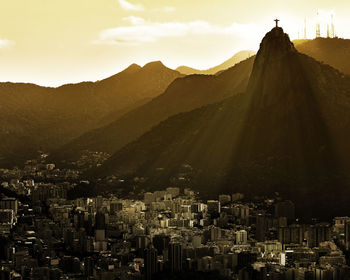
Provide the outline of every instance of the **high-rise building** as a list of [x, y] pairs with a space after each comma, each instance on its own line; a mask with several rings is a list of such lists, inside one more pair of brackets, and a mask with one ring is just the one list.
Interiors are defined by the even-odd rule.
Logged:
[[283, 244], [287, 244], [291, 243], [291, 232], [289, 227], [279, 227], [278, 232], [278, 240]]
[[292, 224], [294, 225], [287, 226], [283, 226], [279, 227], [278, 234], [278, 240], [283, 244], [302, 244], [305, 238], [306, 226], [304, 225]]
[[240, 218], [243, 219], [248, 219], [249, 217], [249, 206], [245, 205], [242, 205], [239, 207], [240, 211]]
[[113, 215], [122, 210], [123, 209], [123, 205], [122, 202], [111, 202], [110, 205], [110, 213]]
[[345, 232], [345, 227], [346, 223], [350, 223], [350, 217], [344, 216], [346, 217], [336, 217], [333, 219], [334, 223], [334, 231], [337, 233], [341, 234]]
[[87, 277], [93, 276], [94, 262], [93, 258], [91, 257], [85, 257], [84, 260], [84, 275]]
[[78, 211], [74, 216], [74, 224], [77, 229], [84, 227], [85, 223], [85, 212], [83, 211]]
[[239, 245], [243, 245], [247, 244], [247, 235], [248, 237], [247, 231], [243, 230], [241, 230], [236, 232], [236, 244]]
[[150, 242], [149, 237], [146, 235], [139, 235], [135, 237], [136, 245], [136, 249], [141, 249], [143, 250], [148, 247], [148, 246]]
[[152, 241], [153, 245], [157, 250], [157, 251], [159, 254], [163, 254], [163, 251], [168, 248], [170, 241], [170, 237], [167, 235], [163, 234], [159, 234], [154, 236]]
[[221, 205], [219, 201], [215, 200], [208, 200], [207, 203], [207, 209], [209, 214], [213, 215], [217, 214], [216, 215], [220, 213], [221, 209]]
[[317, 247], [319, 246], [321, 242], [330, 241], [331, 239], [331, 229], [329, 224], [327, 223], [318, 223], [320, 224], [313, 225], [308, 228], [307, 233], [307, 239], [308, 245], [310, 248]]
[[182, 247], [180, 243], [170, 243], [169, 246], [169, 263], [171, 272], [178, 272], [182, 270]]
[[98, 195], [95, 199], [94, 197], [96, 209], [100, 209], [102, 207], [103, 203], [103, 197], [99, 195], [99, 197]]
[[9, 209], [13, 210], [15, 215], [17, 214], [18, 210], [18, 200], [16, 198], [12, 198], [7, 197], [0, 199], [0, 209]]
[[221, 228], [219, 227], [212, 227], [210, 230], [211, 241], [213, 241], [220, 240], [221, 238]]
[[346, 222], [345, 225], [344, 236], [345, 240], [345, 244], [346, 250], [350, 250], [350, 222]]
[[105, 214], [101, 211], [97, 211], [95, 218], [95, 228], [98, 229], [105, 229], [106, 227]]
[[157, 251], [152, 245], [150, 246], [144, 250], [144, 261], [145, 275], [145, 279], [147, 280], [151, 280], [154, 273], [158, 272], [157, 259]]
[[257, 241], [265, 241], [266, 229], [267, 228], [265, 215], [263, 214], [258, 214], [256, 218], [256, 236], [255, 236]]

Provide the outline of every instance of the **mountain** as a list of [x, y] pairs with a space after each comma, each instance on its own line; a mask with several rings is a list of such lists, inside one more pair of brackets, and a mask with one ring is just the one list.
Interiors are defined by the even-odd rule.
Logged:
[[206, 70], [199, 70], [189, 67], [185, 66], [181, 66], [176, 69], [178, 71], [183, 74], [187, 75], [196, 74], [200, 74], [213, 75], [218, 73], [219, 72], [227, 69], [242, 61], [255, 55], [255, 52], [246, 50], [247, 51], [241, 51], [237, 53], [232, 57], [219, 65]]
[[245, 91], [253, 65], [254, 58], [250, 58], [223, 72], [219, 75], [192, 75], [177, 79], [169, 85], [165, 92], [144, 105], [137, 108], [129, 112], [115, 121], [103, 127], [88, 132], [61, 147], [53, 153], [52, 158], [55, 162], [66, 161], [74, 161], [79, 158], [81, 154], [84, 150], [97, 151], [102, 151], [110, 153], [114, 153], [125, 145], [141, 136], [145, 132], [169, 117], [178, 113], [190, 111], [196, 108], [216, 102], [220, 101], [237, 93]]
[[348, 213], [349, 209], [338, 207], [349, 203], [349, 180], [347, 173], [350, 163], [350, 77], [297, 51], [282, 28], [277, 27], [268, 32], [263, 39], [256, 57], [246, 92], [228, 98], [224, 101], [174, 116], [162, 122], [136, 140], [117, 152], [100, 167], [89, 172], [93, 178], [102, 178], [113, 175], [134, 182], [133, 177], [144, 177], [142, 188], [155, 189], [169, 185], [186, 185], [207, 194], [242, 191], [248, 194], [258, 195], [277, 191], [297, 202], [298, 215], [309, 216], [319, 212], [325, 216]]
[[10, 83], [0, 83], [0, 108], [1, 112], [0, 127], [0, 166], [7, 166], [19, 164], [30, 157], [39, 149], [50, 150], [93, 128], [110, 122], [121, 115], [131, 110], [162, 93], [172, 81], [183, 75], [166, 67], [160, 62], [153, 62], [141, 67], [135, 64], [115, 75], [103, 80], [95, 82], [84, 82], [77, 84], [70, 84], [55, 88], [42, 87], [32, 84]]
[[350, 75], [350, 39], [332, 38], [317, 38], [312, 40], [298, 40], [294, 41], [296, 49], [300, 52], [312, 57], [319, 61], [323, 62], [337, 69], [346, 74]]

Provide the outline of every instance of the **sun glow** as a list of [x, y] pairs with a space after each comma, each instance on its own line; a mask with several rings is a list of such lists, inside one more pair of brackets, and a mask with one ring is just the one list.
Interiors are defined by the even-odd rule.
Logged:
[[[1, 58], [0, 73], [1, 81], [22, 81], [33, 82], [45, 85], [58, 85], [63, 83], [102, 79], [119, 71], [133, 63], [144, 64], [153, 60], [162, 60], [167, 66], [174, 67], [182, 65], [205, 69], [222, 62], [240, 50], [257, 50], [261, 39], [274, 25], [273, 18], [280, 18], [280, 25], [292, 40], [304, 37], [305, 18], [306, 24], [307, 38], [314, 39], [316, 23], [320, 22], [322, 36], [326, 36], [326, 30], [332, 14], [336, 33], [340, 37], [350, 37], [348, 14], [350, 14], [350, 6], [344, 1], [309, 1], [305, 2], [292, 0], [280, 1], [271, 0], [263, 1], [251, 0], [241, 1], [221, 0], [215, 3], [210, 0], [156, 0], [152, 1], [142, 0], [54, 0], [50, 1], [42, 0], [22, 1], [2, 1], [0, 12], [0, 24], [4, 27], [0, 33], [0, 54]], [[319, 12], [317, 19], [317, 8]]]

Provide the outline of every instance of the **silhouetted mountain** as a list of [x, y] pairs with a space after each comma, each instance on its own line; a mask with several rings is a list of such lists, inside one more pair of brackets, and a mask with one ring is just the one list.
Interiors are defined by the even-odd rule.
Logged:
[[337, 69], [346, 74], [350, 75], [350, 39], [332, 38], [317, 38], [312, 40], [298, 40], [294, 41], [296, 49], [300, 52], [308, 55]]
[[241, 51], [237, 53], [232, 57], [221, 64], [219, 65], [206, 70], [200, 70], [185, 66], [181, 66], [176, 69], [178, 71], [183, 74], [189, 75], [192, 74], [205, 74], [209, 75], [212, 74], [212, 75], [216, 74], [221, 71], [225, 70], [233, 66], [242, 61], [255, 55], [255, 51], [250, 51], [246, 50], [248, 51]]
[[184, 75], [176, 71], [167, 68], [159, 62], [154, 62], [146, 65], [142, 68], [134, 64], [118, 74], [97, 82], [85, 82], [77, 84], [70, 84], [55, 88], [42, 87], [31, 84], [9, 83], [0, 83], [0, 107], [1, 111], [0, 128], [0, 136], [2, 140], [0, 144], [0, 164], [5, 165], [9, 163], [17, 164], [26, 159], [39, 149], [49, 150], [63, 144], [68, 141], [86, 131], [109, 122], [140, 105], [162, 93], [173, 80]]
[[133, 110], [106, 126], [88, 132], [68, 143], [53, 153], [53, 160], [58, 161], [64, 160], [67, 161], [76, 160], [84, 150], [99, 151], [114, 153], [125, 145], [136, 139], [148, 130], [162, 121], [173, 115], [183, 112], [190, 111], [196, 108], [219, 101], [246, 90], [254, 59], [250, 58], [223, 72], [219, 75], [215, 76], [207, 75], [192, 75], [177, 79], [169, 86], [165, 92], [144, 105]]
[[307, 56], [299, 53], [281, 28], [273, 28], [263, 39], [256, 57], [246, 93], [233, 96], [219, 103], [206, 106], [187, 113], [176, 115], [161, 123], [116, 153], [100, 167], [91, 172], [96, 178], [113, 175], [132, 180], [135, 176], [144, 177], [146, 182], [143, 187], [152, 189], [171, 184], [176, 185], [182, 182], [205, 193], [212, 193], [244, 191], [255, 195], [273, 191], [277, 191], [297, 201], [299, 210], [303, 211], [302, 215], [348, 213], [349, 209], [340, 209], [337, 205], [347, 205], [349, 201], [346, 172], [350, 166], [350, 77], [344, 75], [330, 66], [322, 64]]
[[137, 64], [133, 63], [135, 64], [132, 64], [121, 72], [125, 73], [129, 73], [130, 74], [135, 73], [142, 69], [142, 67]]

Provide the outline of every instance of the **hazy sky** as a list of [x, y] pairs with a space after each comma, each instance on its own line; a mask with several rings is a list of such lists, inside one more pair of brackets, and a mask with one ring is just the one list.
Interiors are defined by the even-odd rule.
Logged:
[[350, 38], [350, 5], [348, 1], [332, 0], [211, 0], [0, 0], [0, 81], [19, 81], [32, 82], [44, 85], [58, 85], [69, 82], [101, 79], [118, 72], [132, 63], [144, 64], [154, 60], [160, 60], [169, 67], [176, 67], [180, 65], [186, 65], [203, 69], [216, 65], [230, 57], [236, 52], [243, 49], [252, 49], [257, 50], [263, 35], [274, 26], [273, 18], [277, 17], [281, 20], [280, 24], [293, 40], [303, 33], [304, 18], [307, 19], [308, 38], [313, 38], [315, 34], [316, 13], [318, 9], [323, 35], [326, 31], [326, 26], [333, 12], [337, 36]]

